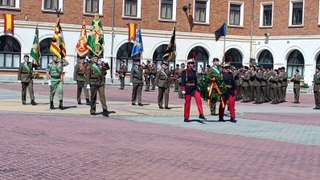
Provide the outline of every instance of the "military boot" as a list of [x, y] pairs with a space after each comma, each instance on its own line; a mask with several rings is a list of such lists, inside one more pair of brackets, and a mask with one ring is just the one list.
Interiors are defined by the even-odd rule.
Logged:
[[109, 113], [108, 110], [103, 110], [102, 115], [106, 117], [109, 117]]
[[50, 101], [50, 109], [55, 109], [53, 102], [54, 101]]
[[86, 105], [90, 105], [91, 104], [89, 100], [90, 99], [86, 99]]
[[63, 100], [60, 100], [59, 103], [59, 107], [62, 111], [64, 109], [63, 104]]
[[26, 100], [22, 100], [22, 105], [26, 105]]
[[31, 105], [36, 105], [38, 104], [34, 101], [36, 100], [31, 100]]

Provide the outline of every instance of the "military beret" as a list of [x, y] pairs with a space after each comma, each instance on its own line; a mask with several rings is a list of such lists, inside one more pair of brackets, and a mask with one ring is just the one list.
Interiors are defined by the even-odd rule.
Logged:
[[213, 58], [213, 62], [216, 62], [220, 60], [217, 58]]
[[140, 62], [140, 61], [139, 57], [138, 59], [133, 59], [133, 62]]

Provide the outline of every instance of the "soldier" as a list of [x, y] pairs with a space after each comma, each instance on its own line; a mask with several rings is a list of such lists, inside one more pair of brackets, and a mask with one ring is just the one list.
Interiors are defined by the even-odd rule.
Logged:
[[131, 70], [130, 82], [131, 82], [133, 86], [132, 93], [132, 105], [136, 105], [136, 101], [138, 101], [138, 105], [141, 106], [143, 106], [141, 102], [142, 94], [143, 80], [142, 75], [143, 77], [143, 70], [140, 64], [140, 59], [134, 59], [134, 65]]
[[182, 62], [181, 67], [178, 72], [178, 85], [179, 83], [178, 94], [179, 98], [183, 98], [182, 99], [184, 98], [184, 94], [182, 93], [181, 86], [182, 78], [181, 80], [182, 75], [182, 71], [183, 72], [185, 68], [185, 64], [183, 63]]
[[220, 103], [219, 110], [219, 121], [220, 121], [224, 122], [225, 120], [223, 118], [225, 109], [225, 105], [228, 104], [228, 108], [230, 112], [230, 122], [236, 123], [237, 121], [235, 118], [235, 110], [236, 92], [235, 83], [232, 72], [231, 73], [230, 64], [228, 63], [224, 65], [224, 68], [222, 76], [223, 76], [223, 80], [226, 86], [226, 92], [224, 96], [225, 97], [221, 99], [222, 102]]
[[179, 76], [179, 73], [178, 73], [180, 69], [179, 64], [176, 64], [176, 67], [174, 73], [174, 92], [178, 92], [179, 88], [179, 84], [178, 80]]
[[65, 59], [63, 62], [59, 60], [57, 56], [55, 54], [52, 59], [52, 62], [48, 64], [47, 68], [47, 72], [46, 74], [48, 82], [48, 85], [50, 85], [50, 93], [49, 97], [50, 101], [50, 109], [54, 109], [55, 108], [53, 102], [55, 93], [58, 88], [59, 102], [59, 107], [62, 111], [64, 109], [63, 104], [63, 66], [67, 66], [69, 64]]
[[265, 68], [262, 67], [262, 71], [261, 84], [262, 98], [262, 102], [266, 102], [268, 101], [267, 98], [268, 97], [267, 94], [267, 82], [269, 78], [268, 72], [267, 72]]
[[277, 104], [279, 103], [278, 86], [278, 79], [279, 81], [278, 75], [278, 71], [276, 68], [270, 75], [269, 82], [271, 82], [271, 89], [270, 93], [271, 97], [271, 102], [272, 100], [271, 104]]
[[96, 107], [97, 93], [99, 93], [100, 100], [102, 107], [103, 110], [102, 115], [107, 117], [109, 116], [109, 112], [107, 108], [105, 94], [105, 79], [106, 71], [110, 69], [108, 63], [104, 63], [102, 60], [101, 63], [98, 63], [98, 58], [99, 57], [95, 56], [91, 59], [91, 63], [88, 66], [86, 72], [86, 79], [87, 87], [91, 92], [91, 96], [90, 100], [91, 104], [90, 107], [90, 114], [92, 115], [96, 115]]
[[158, 89], [158, 105], [160, 109], [163, 109], [163, 100], [164, 98], [165, 105], [164, 109], [170, 109], [168, 105], [169, 99], [169, 95], [170, 87], [168, 73], [169, 75], [168, 69], [168, 65], [166, 62], [162, 62], [161, 67], [161, 68], [157, 73], [155, 79], [155, 84], [157, 85]]
[[157, 68], [155, 63], [152, 63], [151, 67], [150, 68], [150, 76], [151, 86], [151, 90], [155, 90], [155, 85], [156, 87], [155, 82], [155, 77], [157, 73]]
[[[212, 69], [212, 73], [216, 74], [214, 75], [217, 76], [221, 77], [221, 73], [220, 62], [218, 58], [213, 58], [213, 64], [211, 68]], [[211, 115], [215, 116], [219, 114], [217, 112], [216, 109], [216, 105], [217, 101], [212, 101], [210, 105], [210, 111]], [[212, 93], [216, 93], [215, 90], [213, 90], [214, 92]]]
[[294, 102], [292, 103], [299, 103], [300, 87], [301, 76], [298, 69], [296, 69], [293, 78], [290, 79], [291, 82], [293, 82], [294, 99]]
[[127, 68], [123, 60], [120, 62], [120, 66], [118, 72], [120, 83], [120, 87], [119, 89], [123, 90], [125, 85], [125, 77], [127, 70]]
[[143, 67], [143, 72], [145, 81], [145, 85], [146, 85], [145, 91], [149, 91], [150, 89], [150, 70], [151, 72], [150, 60], [147, 60], [147, 65], [146, 63]]
[[185, 94], [184, 116], [184, 122], [190, 122], [189, 118], [190, 116], [191, 97], [194, 97], [198, 108], [199, 116], [200, 119], [206, 119], [203, 114], [203, 110], [201, 97], [200, 92], [198, 88], [198, 83], [196, 70], [195, 72], [194, 67], [195, 62], [191, 59], [190, 58], [187, 62], [187, 69], [185, 69], [182, 73], [182, 80], [181, 85], [182, 93]]
[[255, 104], [261, 104], [261, 83], [262, 75], [262, 71], [261, 71], [259, 66], [256, 66], [256, 70], [253, 74], [254, 80], [254, 84], [253, 82], [254, 88]]
[[320, 108], [320, 67], [317, 67], [316, 69], [316, 73], [314, 74], [313, 83], [314, 98], [315, 104], [316, 105], [314, 109], [315, 109], [319, 110]]
[[285, 72], [285, 67], [282, 67], [281, 69], [281, 73], [283, 78], [282, 79], [282, 102], [286, 102], [286, 95], [288, 83], [288, 75], [286, 71]]
[[34, 64], [35, 63], [29, 62], [29, 57], [28, 55], [24, 55], [24, 62], [20, 64], [20, 66], [18, 72], [18, 80], [21, 81], [22, 89], [22, 104], [25, 105], [26, 105], [26, 97], [27, 87], [29, 92], [29, 93], [31, 100], [31, 105], [37, 105], [37, 103], [35, 101], [33, 86], [33, 68], [34, 68], [38, 67]]
[[250, 102], [250, 96], [249, 83], [251, 75], [250, 74], [249, 70], [247, 66], [245, 66], [244, 69], [244, 75], [241, 76], [241, 78], [243, 81], [242, 88], [243, 86], [243, 101], [241, 102]]
[[283, 99], [282, 83], [282, 82], [284, 79], [284, 77], [281, 71], [281, 68], [278, 68], [278, 84], [277, 82], [278, 90], [278, 102], [280, 103], [284, 102]]
[[75, 65], [74, 70], [73, 80], [77, 82], [77, 102], [80, 106], [81, 102], [81, 97], [82, 89], [84, 92], [87, 106], [88, 105], [90, 105], [89, 97], [89, 93], [86, 85], [86, 71], [87, 65], [85, 62], [85, 57], [80, 57], [78, 63]]

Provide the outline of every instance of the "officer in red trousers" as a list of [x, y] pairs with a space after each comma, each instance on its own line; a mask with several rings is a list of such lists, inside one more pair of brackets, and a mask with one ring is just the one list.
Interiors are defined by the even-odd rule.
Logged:
[[199, 113], [199, 118], [204, 120], [206, 119], [203, 114], [203, 110], [201, 97], [200, 92], [198, 86], [198, 84], [196, 72], [194, 69], [194, 64], [195, 64], [194, 60], [190, 59], [187, 62], [187, 69], [186, 69], [182, 72], [181, 81], [181, 89], [183, 94], [185, 94], [184, 116], [184, 122], [190, 122], [189, 117], [190, 117], [190, 113], [191, 99], [193, 96], [195, 99], [196, 103]]
[[222, 102], [220, 103], [219, 110], [219, 121], [225, 121], [223, 118], [226, 105], [228, 105], [228, 108], [230, 112], [230, 122], [236, 123], [237, 122], [235, 119], [235, 106], [236, 94], [235, 83], [232, 72], [230, 68], [230, 64], [228, 63], [224, 65], [223, 74], [222, 74], [224, 82], [226, 86], [226, 92], [221, 100]]

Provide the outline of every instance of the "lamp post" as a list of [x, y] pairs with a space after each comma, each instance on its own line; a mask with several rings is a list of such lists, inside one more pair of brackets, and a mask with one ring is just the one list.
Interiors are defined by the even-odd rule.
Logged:
[[113, 53], [114, 49], [113, 51], [114, 47], [114, 40], [115, 32], [114, 34], [115, 18], [115, 0], [112, 0], [112, 20], [111, 35], [112, 36], [111, 43], [111, 67], [110, 71], [112, 72], [110, 72], [111, 76], [111, 83], [113, 83], [113, 65], [114, 63], [113, 64], [114, 56], [113, 58], [114, 54]]
[[256, 61], [254, 57], [253, 56], [253, 40], [254, 24], [254, 12], [255, 0], [252, 0], [251, 16], [250, 32], [250, 60], [249, 64], [252, 65], [252, 64], [256, 64]]

